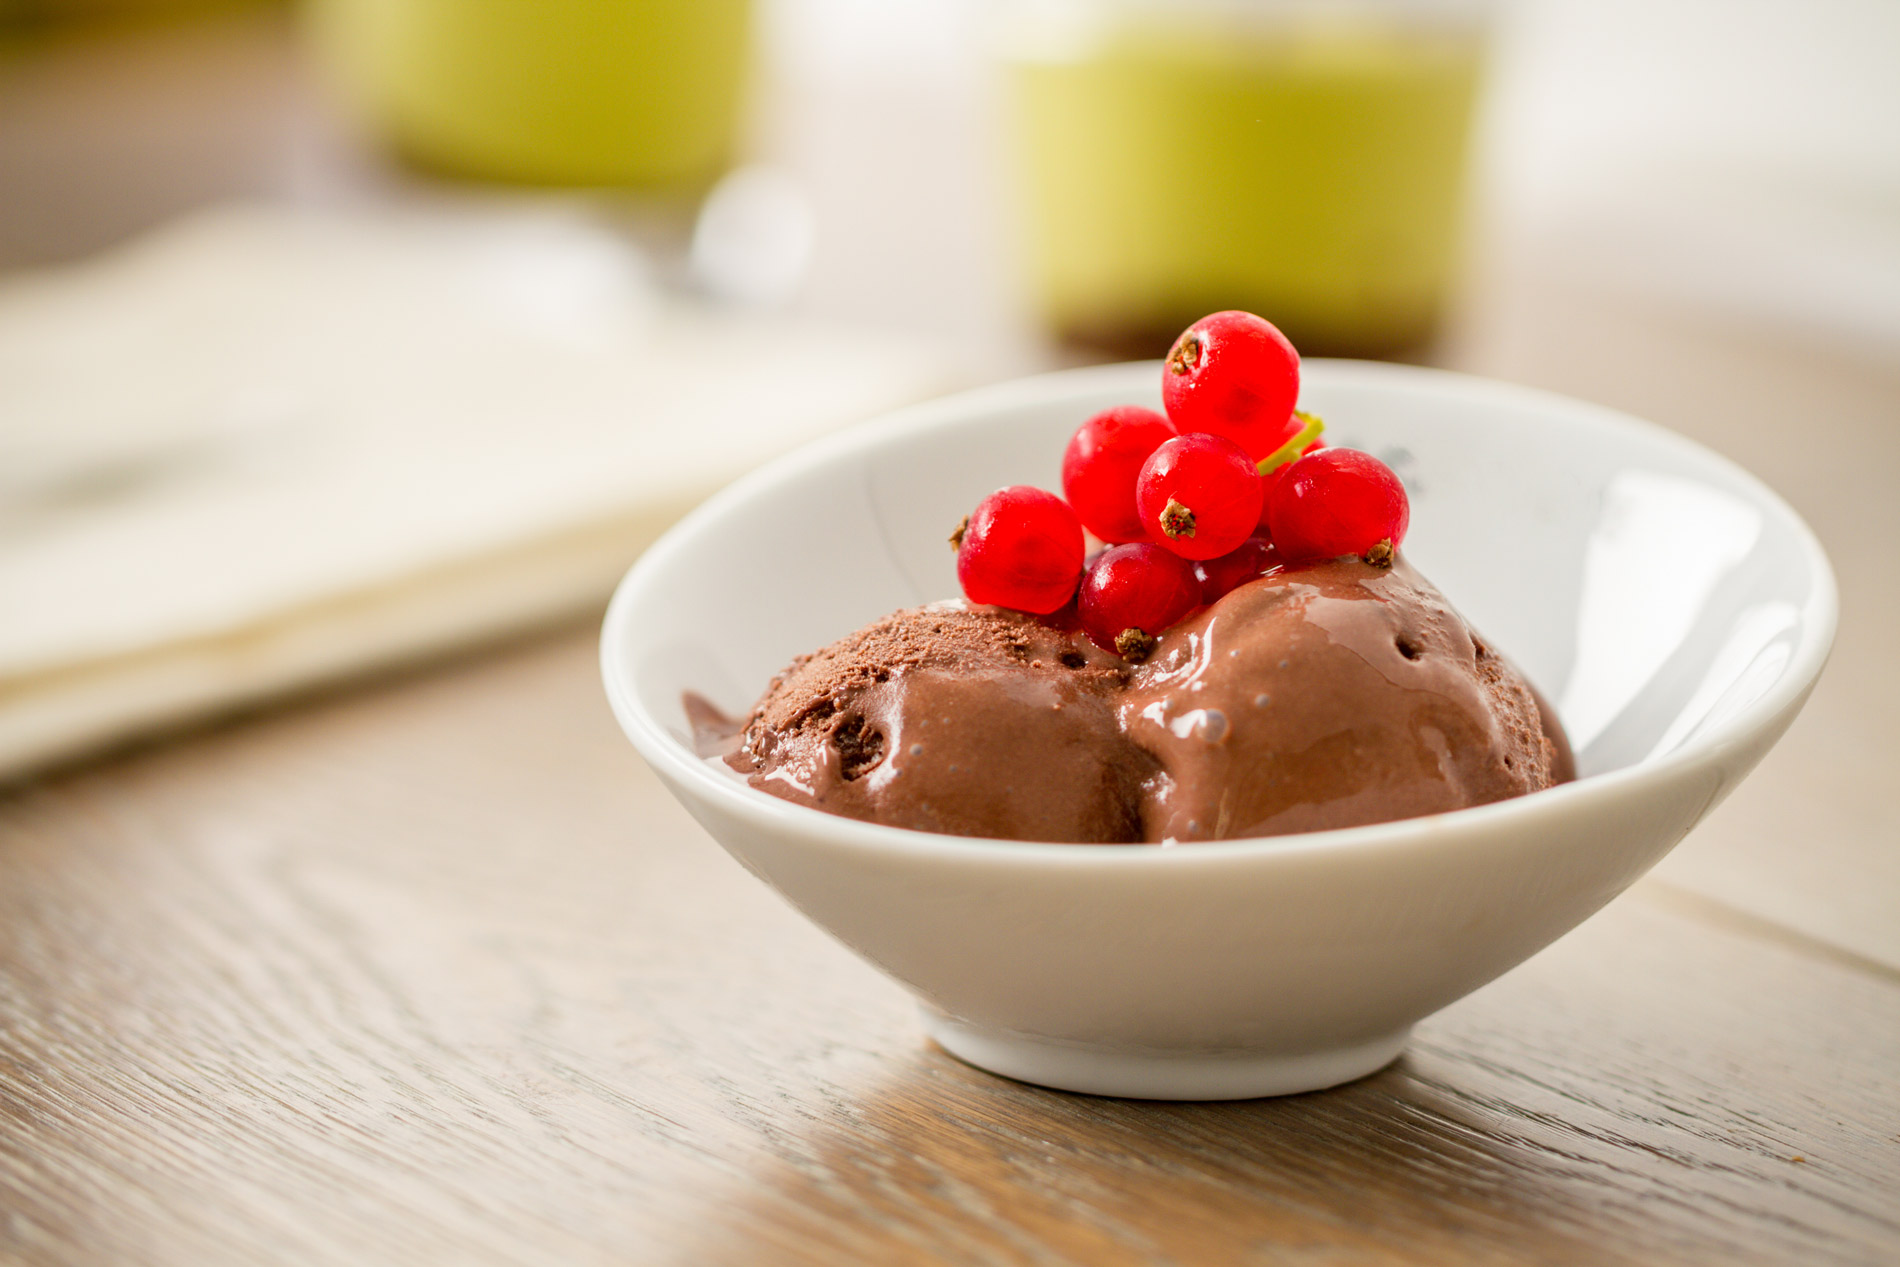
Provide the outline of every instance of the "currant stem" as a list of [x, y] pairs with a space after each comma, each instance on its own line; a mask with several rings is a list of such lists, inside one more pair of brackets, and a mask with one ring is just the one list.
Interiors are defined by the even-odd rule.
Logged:
[[1258, 463], [1258, 470], [1264, 476], [1296, 460], [1308, 446], [1322, 434], [1325, 428], [1323, 420], [1318, 415], [1296, 410], [1292, 416], [1303, 423], [1301, 429], [1289, 440]]

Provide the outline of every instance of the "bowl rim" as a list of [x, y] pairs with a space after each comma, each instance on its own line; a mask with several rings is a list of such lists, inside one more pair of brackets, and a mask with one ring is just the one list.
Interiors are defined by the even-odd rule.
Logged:
[[1508, 800], [1436, 814], [1347, 828], [1156, 847], [1006, 840], [933, 833], [852, 819], [779, 799], [718, 772], [686, 748], [640, 704], [622, 647], [647, 580], [693, 547], [701, 529], [761, 492], [811, 470], [902, 438], [949, 429], [983, 413], [1055, 403], [1135, 380], [1138, 371], [1159, 375], [1160, 361], [1124, 362], [1048, 372], [945, 395], [878, 415], [802, 446], [737, 479], [680, 520], [638, 558], [616, 588], [602, 625], [600, 652], [603, 683], [613, 712], [635, 749], [672, 785], [685, 786], [756, 829], [813, 843], [950, 859], [1042, 865], [1176, 866], [1191, 858], [1211, 863], [1270, 856], [1279, 859], [1440, 845], [1449, 832], [1485, 828], [1532, 835], [1542, 821], [1566, 814], [1578, 800], [1639, 797], [1715, 764], [1801, 707], [1830, 655], [1838, 620], [1838, 590], [1832, 566], [1808, 524], [1777, 493], [1737, 463], [1659, 424], [1620, 411], [1536, 388], [1441, 369], [1381, 362], [1308, 357], [1302, 372], [1334, 383], [1373, 383], [1445, 398], [1478, 399], [1537, 412], [1557, 411], [1636, 434], [1719, 469], [1785, 515], [1813, 578], [1795, 651], [1774, 686], [1740, 712], [1659, 757]]

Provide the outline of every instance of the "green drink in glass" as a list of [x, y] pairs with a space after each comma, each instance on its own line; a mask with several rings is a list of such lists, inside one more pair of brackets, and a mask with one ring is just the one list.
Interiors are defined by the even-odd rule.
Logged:
[[1060, 19], [1025, 18], [1013, 33], [1009, 60], [1035, 286], [1049, 325], [1069, 340], [1154, 356], [1188, 323], [1210, 311], [1242, 307], [1270, 317], [1306, 352], [1390, 356], [1428, 341], [1453, 278], [1472, 113], [1484, 48], [1480, 14], [1467, 6], [1404, 4], [1101, 3], [1063, 6]]
[[424, 167], [477, 178], [547, 184], [691, 189], [709, 184], [730, 160], [749, 55], [750, 0], [312, 0], [313, 31], [348, 96], [398, 151]]

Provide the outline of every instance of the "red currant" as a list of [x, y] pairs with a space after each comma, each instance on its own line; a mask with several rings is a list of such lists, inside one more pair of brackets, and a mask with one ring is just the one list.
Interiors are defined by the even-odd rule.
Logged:
[[1081, 425], [1070, 440], [1062, 461], [1062, 490], [1084, 526], [1103, 542], [1118, 543], [1146, 540], [1146, 534], [1136, 510], [1134, 486], [1142, 465], [1158, 446], [1176, 434], [1164, 415], [1138, 406], [1120, 406], [1095, 415]]
[[[1270, 537], [1271, 532], [1268, 520], [1268, 508], [1271, 503], [1270, 493], [1282, 480], [1292, 464], [1288, 463], [1262, 474], [1263, 490], [1262, 509], [1255, 530], [1255, 536]], [[1301, 451], [1300, 457], [1328, 447], [1322, 439], [1316, 439]]]
[[1292, 416], [1299, 394], [1299, 356], [1291, 343], [1270, 322], [1247, 312], [1224, 311], [1199, 319], [1176, 340], [1164, 363], [1162, 390], [1166, 413], [1179, 433], [1209, 432], [1235, 440], [1257, 461], [1265, 458], [1299, 429]]
[[1202, 604], [1211, 604], [1240, 585], [1277, 569], [1278, 559], [1271, 543], [1264, 536], [1253, 536], [1226, 555], [1196, 563], [1193, 570], [1199, 582]]
[[1036, 614], [1058, 611], [1073, 596], [1080, 578], [1084, 554], [1083, 530], [1071, 507], [1050, 492], [1029, 486], [1010, 486], [987, 496], [950, 538], [957, 551], [957, 576], [967, 599], [974, 603], [997, 605]]
[[1174, 437], [1160, 445], [1142, 466], [1136, 485], [1136, 501], [1142, 524], [1152, 541], [1187, 559], [1210, 559], [1233, 550], [1252, 533], [1259, 518], [1262, 482], [1254, 460], [1236, 443], [1221, 436], [1201, 433]]
[[1096, 644], [1135, 662], [1146, 658], [1159, 634], [1185, 617], [1201, 603], [1201, 590], [1192, 566], [1184, 559], [1149, 543], [1132, 543], [1110, 547], [1092, 560], [1081, 585], [1078, 604], [1082, 628]]
[[1274, 488], [1266, 510], [1275, 547], [1287, 563], [1303, 563], [1349, 555], [1389, 567], [1409, 527], [1409, 504], [1402, 483], [1389, 467], [1371, 455], [1353, 449], [1331, 448], [1297, 459]]

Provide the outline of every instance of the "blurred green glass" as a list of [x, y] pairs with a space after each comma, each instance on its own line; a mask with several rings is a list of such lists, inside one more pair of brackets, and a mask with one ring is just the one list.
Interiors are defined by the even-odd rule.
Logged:
[[337, 79], [359, 110], [396, 150], [423, 167], [474, 178], [544, 184], [692, 189], [709, 184], [731, 160], [750, 55], [751, 0], [311, 0], [312, 30]]
[[1269, 317], [1309, 353], [1390, 356], [1430, 339], [1454, 275], [1472, 110], [1484, 49], [1482, 11], [1469, 5], [1153, 2], [1064, 4], [1055, 18], [1027, 17], [1011, 31], [1008, 58], [1035, 291], [1050, 326], [1071, 340], [1137, 355], [1160, 355], [1183, 326], [1209, 311], [1242, 307]]

